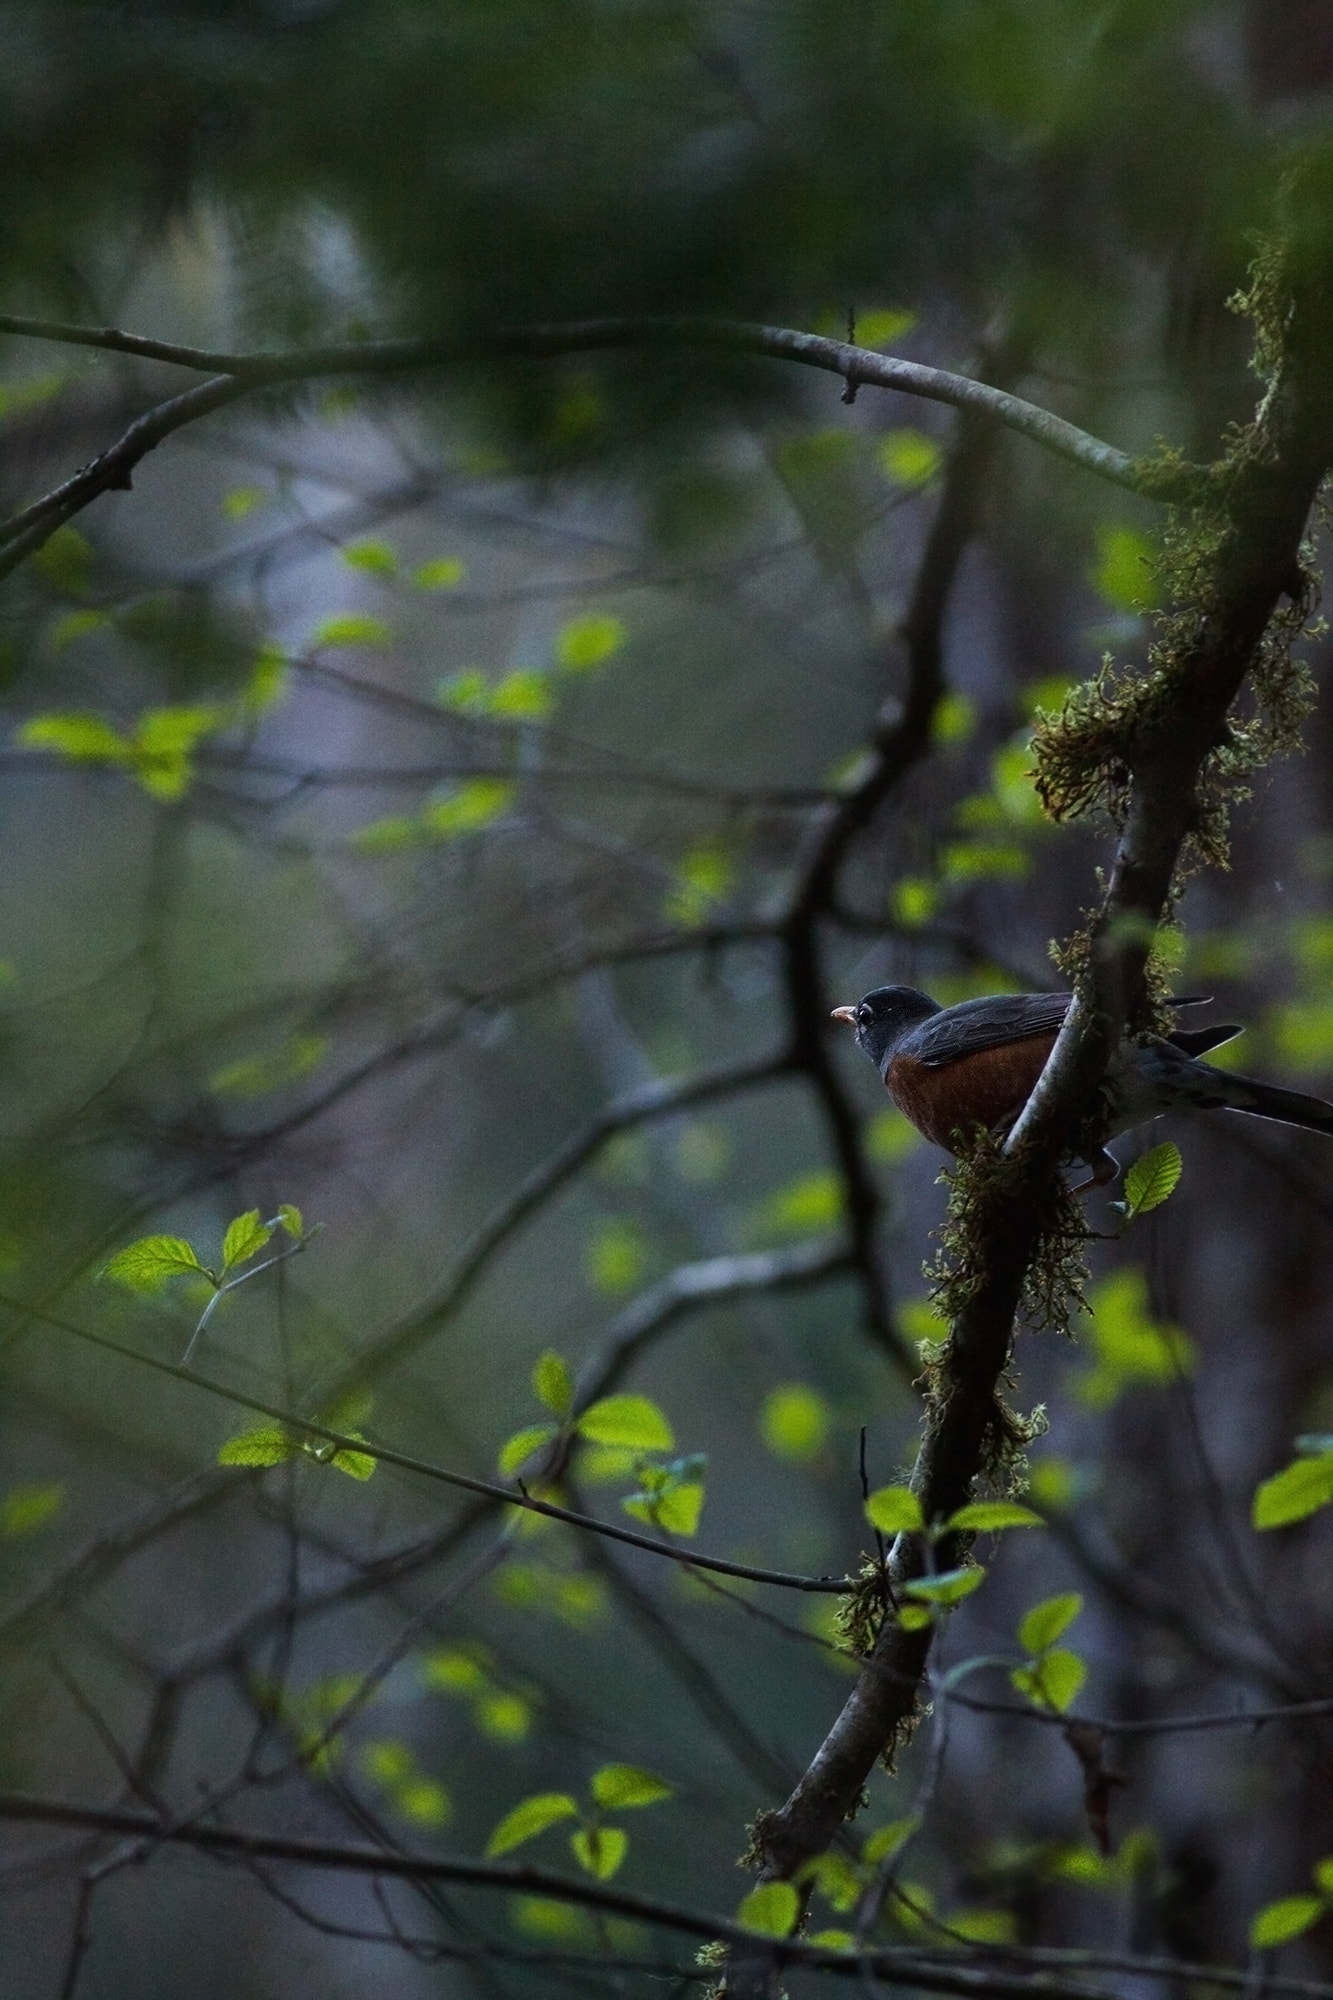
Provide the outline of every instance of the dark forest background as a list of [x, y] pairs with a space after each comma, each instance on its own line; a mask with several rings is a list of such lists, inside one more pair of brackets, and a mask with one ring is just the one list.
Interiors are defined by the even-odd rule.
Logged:
[[[747, 1893], [746, 1828], [806, 1767], [852, 1681], [834, 1597], [694, 1570], [300, 1438], [206, 1388], [88, 1344], [82, 1329], [178, 1367], [213, 1288], [187, 1270], [151, 1288], [104, 1268], [144, 1236], [184, 1238], [215, 1272], [230, 1222], [288, 1216], [256, 1260], [288, 1253], [218, 1303], [189, 1352], [191, 1375], [483, 1482], [509, 1439], [564, 1414], [560, 1355], [589, 1399], [634, 1396], [567, 1450], [532, 1439], [531, 1490], [740, 1566], [839, 1578], [876, 1553], [862, 1492], [902, 1480], [916, 1451], [942, 1155], [911, 1132], [827, 1010], [889, 980], [943, 999], [1062, 983], [1048, 951], [1094, 900], [1110, 830], [1045, 822], [1029, 776], [1031, 718], [1100, 665], [1146, 658], [1164, 509], [951, 409], [751, 356], [659, 347], [521, 361], [487, 349], [496, 328], [616, 314], [713, 314], [820, 332], [1002, 384], [1133, 453], [1162, 438], [1204, 461], [1262, 394], [1238, 293], [1291, 160], [1326, 135], [1333, 15], [1297, 0], [752, 0], [239, 0], [7, 6], [0, 15], [0, 310], [227, 350], [439, 333], [473, 344], [467, 365], [271, 388], [178, 433], [0, 584], [0, 1644], [0, 1790], [400, 1855], [478, 1856], [521, 1801], [565, 1800], [513, 1860], [730, 1919]], [[1324, 1700], [1333, 1658], [1327, 1518], [1256, 1534], [1254, 1488], [1333, 1424], [1333, 1153], [1321, 1138], [1218, 1113], [1118, 1141], [1124, 1161], [1169, 1137], [1185, 1163], [1172, 1200], [1093, 1252], [1090, 1316], [1020, 1340], [1010, 1400], [1034, 1419], [1025, 1494], [1047, 1525], [980, 1541], [988, 1578], [940, 1627], [928, 1715], [820, 1875], [809, 1930], [847, 1931], [869, 1880], [883, 1897], [867, 1936], [886, 1945], [1082, 1948], [1111, 1957], [1078, 1991], [1184, 1993], [1189, 1978], [1130, 1959], [1253, 1965], [1250, 1924], [1275, 1899], [1314, 1896], [1282, 1973], [1333, 1979], [1314, 1866], [1333, 1851], [1333, 1718], [1105, 1735], [1087, 1754], [1009, 1682], [1030, 1608], [1076, 1591], [1077, 1715], [1137, 1726]], [[0, 1981], [6, 2000], [658, 1993], [701, 1989], [690, 1938], [552, 1893], [338, 1873], [81, 1826], [5, 1826]], [[1312, 1092], [1333, 1087], [1333, 733], [1316, 706], [1305, 753], [1265, 772], [1235, 817], [1232, 870], [1198, 876], [1179, 910], [1175, 982], [1248, 1030], [1220, 1059]], [[23, 508], [194, 377], [131, 355], [0, 336], [0, 495]], [[1087, 1212], [1113, 1238], [1112, 1189]]]

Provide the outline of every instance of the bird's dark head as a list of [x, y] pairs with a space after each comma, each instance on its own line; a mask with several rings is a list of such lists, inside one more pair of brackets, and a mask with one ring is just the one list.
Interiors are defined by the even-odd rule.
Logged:
[[881, 1072], [904, 1036], [917, 1025], [940, 1011], [939, 1005], [922, 991], [906, 986], [886, 986], [870, 991], [856, 1006], [842, 1006], [833, 1010], [832, 1018], [847, 1022], [855, 1028], [856, 1042]]

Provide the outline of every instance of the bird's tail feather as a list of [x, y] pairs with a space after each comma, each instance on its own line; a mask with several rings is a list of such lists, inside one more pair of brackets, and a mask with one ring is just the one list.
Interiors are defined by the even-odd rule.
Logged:
[[1217, 1095], [1211, 1100], [1215, 1105], [1271, 1119], [1333, 1136], [1333, 1105], [1316, 1097], [1296, 1092], [1236, 1073], [1217, 1071]]

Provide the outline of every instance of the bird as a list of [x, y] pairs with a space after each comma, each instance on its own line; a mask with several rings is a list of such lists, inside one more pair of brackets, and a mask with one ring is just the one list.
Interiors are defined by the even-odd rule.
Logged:
[[[878, 1069], [891, 1099], [924, 1137], [956, 1154], [958, 1140], [979, 1126], [1002, 1136], [1017, 1120], [1047, 1060], [1073, 997], [1069, 992], [990, 995], [943, 1007], [926, 993], [910, 986], [890, 985], [868, 992], [857, 1004], [834, 1007], [831, 1018], [853, 1026], [857, 1044]], [[1197, 1058], [1244, 1032], [1237, 1024], [1228, 1023], [1122, 1040], [1103, 1083], [1108, 1139], [1175, 1109], [1230, 1109], [1333, 1135], [1333, 1104], [1204, 1063]], [[1093, 1173], [1075, 1192], [1114, 1180], [1120, 1165], [1102, 1146], [1086, 1156]], [[1173, 1002], [1177, 1007], [1206, 1004], [1196, 995]]]

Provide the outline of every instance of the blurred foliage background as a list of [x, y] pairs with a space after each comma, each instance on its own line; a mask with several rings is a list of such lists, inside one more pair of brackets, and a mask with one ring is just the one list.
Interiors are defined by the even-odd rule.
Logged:
[[[838, 1576], [873, 1545], [861, 1491], [911, 1464], [940, 1157], [887, 1108], [872, 1071], [833, 1031], [809, 1053], [827, 1006], [898, 979], [950, 999], [1057, 981], [1046, 950], [1092, 900], [1107, 833], [1045, 826], [1027, 775], [1031, 714], [1114, 656], [1145, 657], [1160, 513], [1009, 438], [963, 465], [952, 413], [749, 358], [654, 349], [273, 390], [176, 437], [3, 585], [0, 923], [3, 1786], [68, 1799], [157, 1803], [268, 1831], [478, 1855], [520, 1801], [565, 1799], [525, 1857], [726, 1914], [741, 1901], [744, 1828], [805, 1766], [850, 1685], [828, 1598], [722, 1584], [365, 1464], [218, 1465], [218, 1451], [260, 1419], [61, 1332], [63, 1320], [179, 1363], [212, 1287], [186, 1272], [146, 1291], [98, 1274], [130, 1241], [176, 1235], [215, 1270], [230, 1221], [300, 1210], [264, 1253], [303, 1246], [221, 1300], [190, 1356], [202, 1376], [486, 1479], [509, 1438], [564, 1414], [550, 1353], [657, 1408], [582, 1440], [561, 1475], [568, 1501], [745, 1564]], [[1130, 451], [1163, 437], [1203, 459], [1254, 406], [1248, 327], [1229, 309], [1292, 154], [1324, 134], [1333, 28], [1320, 6], [1179, 0], [697, 0], [64, 0], [0, 16], [0, 307], [218, 348], [443, 333], [620, 313], [716, 313], [823, 331], [1008, 384]], [[1221, 1115], [1170, 1128], [1186, 1167], [1171, 1204], [1096, 1254], [1089, 1320], [1020, 1345], [1021, 1407], [1046, 1406], [1030, 1477], [1049, 1526], [982, 1546], [991, 1574], [944, 1628], [939, 1663], [1031, 1653], [1016, 1628], [1039, 1600], [1078, 1591], [1083, 1713], [1135, 1721], [1322, 1697], [1333, 1647], [1322, 1522], [1255, 1537], [1250, 1496], [1302, 1434], [1333, 1431], [1329, 1160], [1318, 1138]], [[874, 1794], [816, 1917], [844, 1924], [859, 1842], [906, 1843], [879, 1933], [1243, 1959], [1255, 1910], [1308, 1887], [1333, 1838], [1329, 1720], [1119, 1740], [1105, 1853], [1060, 1731], [945, 1703]], [[249, 1868], [8, 1828], [0, 1957], [8, 1997], [506, 1994], [658, 1990], [572, 1959], [653, 1954], [651, 1933], [542, 1897], [484, 1898]], [[1276, 770], [1238, 819], [1232, 873], [1195, 882], [1182, 909], [1179, 983], [1248, 1025], [1236, 1061], [1314, 1091], [1333, 1073], [1333, 735], [1317, 711], [1306, 758]], [[0, 343], [0, 494], [24, 506], [190, 377], [121, 356], [9, 338]], [[908, 689], [907, 613], [951, 477], [974, 518], [941, 603], [945, 687], [923, 753], [856, 828], [795, 960], [791, 920], [822, 838]], [[1290, 1954], [1290, 1970], [1330, 1975], [1322, 1904]], [[962, 1690], [1017, 1704], [1002, 1670]]]

